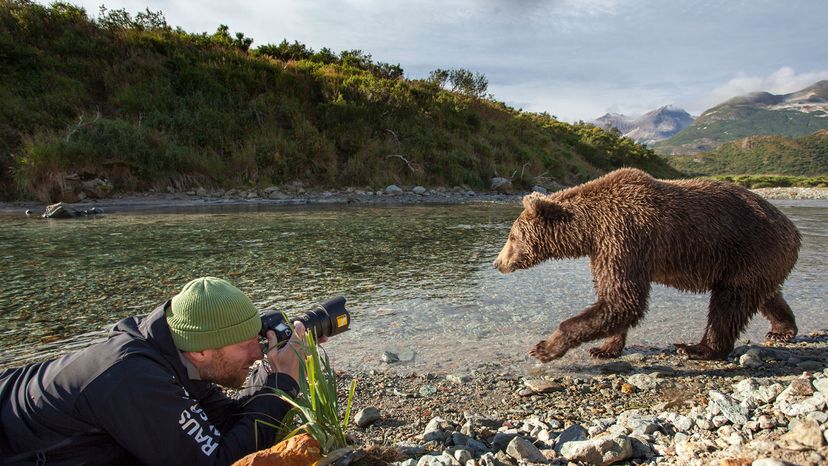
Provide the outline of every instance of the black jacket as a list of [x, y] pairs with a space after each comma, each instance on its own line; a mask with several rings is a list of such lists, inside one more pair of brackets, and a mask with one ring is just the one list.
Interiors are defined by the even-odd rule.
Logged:
[[229, 464], [247, 454], [274, 444], [277, 431], [269, 426], [280, 423], [289, 408], [285, 402], [275, 397], [267, 387], [278, 387], [295, 396], [297, 389], [295, 381], [288, 375], [267, 374], [263, 369], [258, 372], [259, 386], [248, 389], [246, 398], [237, 400], [229, 398], [214, 383], [190, 379], [172, 338], [164, 313], [169, 301], [145, 317], [126, 318], [115, 325], [107, 340], [55, 360], [0, 372], [0, 464], [131, 464], [198, 465]]

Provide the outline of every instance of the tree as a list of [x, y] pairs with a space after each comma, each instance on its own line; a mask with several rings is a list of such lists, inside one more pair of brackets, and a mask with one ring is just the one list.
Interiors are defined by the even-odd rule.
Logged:
[[430, 72], [429, 76], [428, 81], [442, 88], [444, 88], [449, 77], [449, 71], [442, 69], [437, 69]]
[[283, 61], [296, 60], [302, 60], [311, 59], [314, 55], [314, 51], [298, 41], [291, 43], [284, 39], [279, 45], [269, 44], [261, 46], [256, 49], [257, 54], [269, 56]]
[[253, 42], [253, 38], [245, 37], [243, 33], [237, 32], [233, 38], [229, 32], [229, 28], [227, 25], [221, 24], [216, 31], [211, 37], [212, 42], [230, 48], [236, 48], [246, 53]]
[[473, 73], [467, 69], [458, 68], [448, 70], [440, 69], [436, 69], [429, 74], [428, 81], [442, 88], [446, 88], [447, 84], [451, 86], [451, 91], [479, 98], [485, 97], [488, 86], [488, 81], [484, 74], [478, 73]]

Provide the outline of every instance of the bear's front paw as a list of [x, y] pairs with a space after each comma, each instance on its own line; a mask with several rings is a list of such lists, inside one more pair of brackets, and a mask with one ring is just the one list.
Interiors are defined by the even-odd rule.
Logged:
[[562, 352], [555, 352], [549, 351], [549, 349], [546, 340], [538, 342], [529, 352], [529, 355], [539, 360], [540, 362], [545, 363], [550, 362], [551, 360], [560, 358], [564, 353]]
[[702, 344], [691, 345], [683, 344], [673, 344], [677, 348], [677, 352], [686, 356], [692, 360], [708, 360], [725, 359], [726, 355], [722, 355], [712, 349], [706, 345]]
[[589, 350], [589, 354], [594, 358], [599, 359], [611, 359], [616, 358], [620, 356], [623, 350], [610, 349], [606, 349], [602, 346], [594, 347]]
[[796, 330], [778, 331], [774, 331], [772, 330], [766, 334], [766, 340], [769, 341], [783, 342], [787, 342], [791, 341], [796, 334]]

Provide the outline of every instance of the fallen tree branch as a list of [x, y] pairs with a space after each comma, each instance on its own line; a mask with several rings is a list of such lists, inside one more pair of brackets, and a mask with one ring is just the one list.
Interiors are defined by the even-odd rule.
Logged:
[[391, 154], [386, 156], [386, 158], [390, 158], [394, 157], [399, 159], [405, 162], [408, 167], [414, 174], [422, 172], [419, 168], [415, 167], [413, 163], [407, 159], [402, 155], [398, 154]]

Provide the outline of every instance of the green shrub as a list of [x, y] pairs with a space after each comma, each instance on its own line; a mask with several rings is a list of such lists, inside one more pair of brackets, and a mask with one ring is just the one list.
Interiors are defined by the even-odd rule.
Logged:
[[[303, 181], [325, 187], [394, 182], [406, 184], [487, 186], [494, 174], [521, 173], [517, 184], [529, 186], [535, 177], [559, 177], [561, 181], [585, 180], [621, 166], [639, 167], [661, 177], [678, 173], [648, 149], [591, 125], [562, 123], [550, 115], [520, 112], [474, 91], [484, 89], [485, 77], [464, 71], [455, 77], [469, 89], [455, 93], [426, 80], [404, 80], [399, 66], [374, 62], [363, 50], [315, 52], [301, 44], [285, 42], [250, 50], [250, 39], [221, 25], [214, 34], [193, 34], [168, 26], [161, 12], [143, 12], [133, 16], [122, 10], [103, 10], [98, 20], [90, 20], [83, 9], [63, 4], [44, 6], [25, 0], [0, 0], [0, 125], [0, 197], [39, 197], [52, 190], [60, 173], [87, 172], [112, 178], [117, 191], [167, 186], [173, 181], [180, 190], [196, 182], [231, 187]], [[83, 114], [84, 126], [64, 140]], [[86, 124], [96, 114], [102, 115], [94, 124]]]

